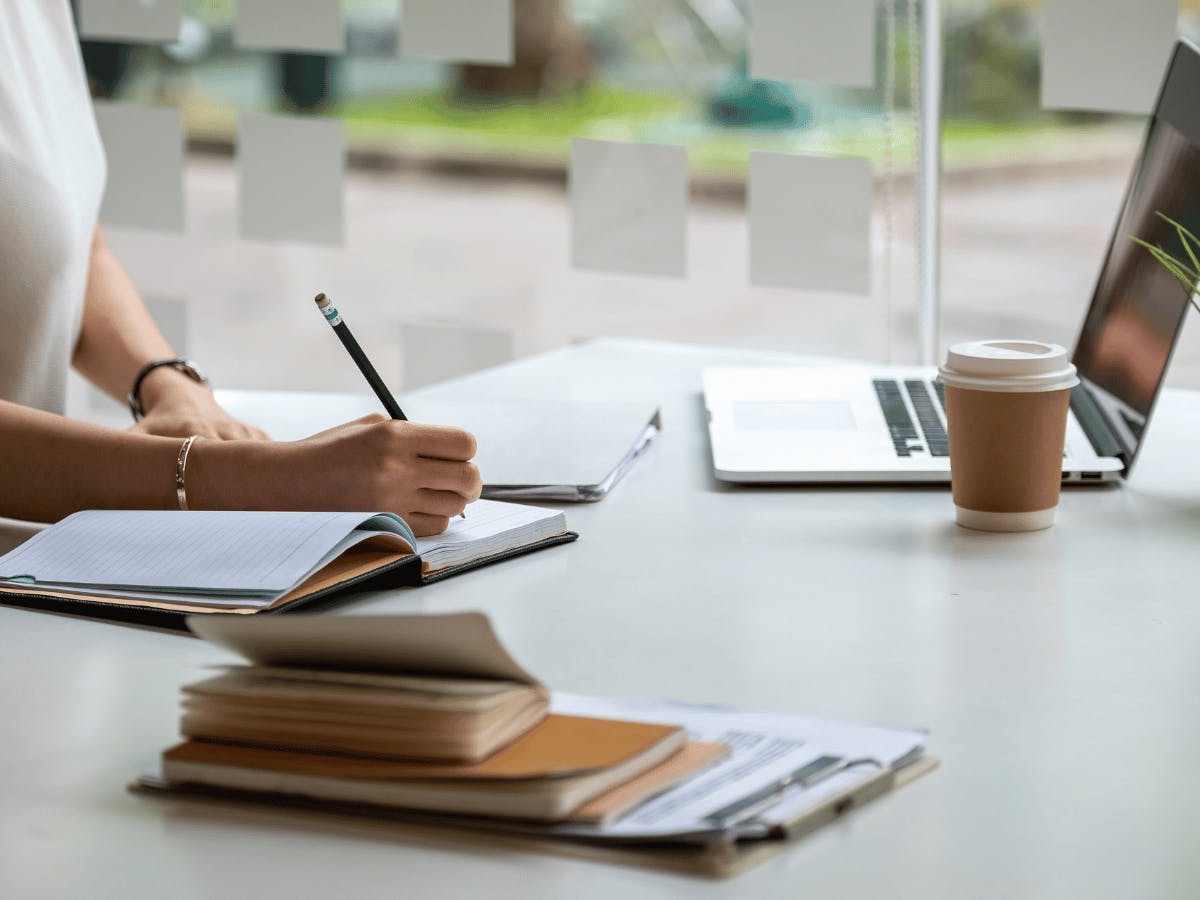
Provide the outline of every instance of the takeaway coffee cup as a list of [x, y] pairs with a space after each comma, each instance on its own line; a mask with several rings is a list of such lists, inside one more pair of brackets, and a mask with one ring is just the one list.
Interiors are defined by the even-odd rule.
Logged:
[[959, 525], [989, 531], [1031, 531], [1052, 527], [1060, 493], [1063, 451], [1071, 388], [1080, 383], [1063, 347], [1035, 341], [998, 340], [963, 343], [953, 346], [939, 372], [945, 387], [945, 404], [949, 437], [953, 498]]

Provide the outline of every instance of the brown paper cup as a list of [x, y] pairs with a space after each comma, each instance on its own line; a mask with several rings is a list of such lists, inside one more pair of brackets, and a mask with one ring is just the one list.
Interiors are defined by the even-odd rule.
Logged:
[[1070, 389], [1036, 392], [1008, 392], [967, 389], [946, 384], [945, 397], [951, 461], [952, 491], [959, 525], [987, 531], [1029, 531], [1052, 527], [1061, 489], [1062, 465]]

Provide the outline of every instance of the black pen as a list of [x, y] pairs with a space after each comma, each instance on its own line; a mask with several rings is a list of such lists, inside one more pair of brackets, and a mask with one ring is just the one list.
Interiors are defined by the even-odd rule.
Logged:
[[391, 418], [396, 420], [407, 421], [406, 416], [353, 335], [328, 296], [323, 292], [317, 294], [314, 299], [317, 306], [334, 331]]
[[[314, 299], [319, 310], [332, 327], [334, 331], [385, 409], [390, 417], [395, 420], [407, 421], [407, 417], [356, 340], [329, 297], [323, 292], [317, 294]], [[466, 519], [465, 512], [459, 516]]]

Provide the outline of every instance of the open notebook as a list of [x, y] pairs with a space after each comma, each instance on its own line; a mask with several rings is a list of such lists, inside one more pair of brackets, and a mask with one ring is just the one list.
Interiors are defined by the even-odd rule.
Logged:
[[248, 614], [288, 609], [357, 585], [380, 587], [423, 584], [512, 556], [575, 539], [560, 511], [482, 500], [469, 507], [469, 519], [455, 519], [444, 534], [417, 539], [405, 521], [394, 514], [361, 512], [175, 511], [94, 510], [77, 513], [43, 530], [0, 559], [0, 602], [183, 628], [183, 614], [225, 613]]

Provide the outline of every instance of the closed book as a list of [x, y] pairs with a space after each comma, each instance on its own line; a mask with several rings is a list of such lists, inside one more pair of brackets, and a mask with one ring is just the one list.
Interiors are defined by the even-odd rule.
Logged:
[[650, 771], [681, 751], [687, 743], [686, 732], [679, 727], [581, 717], [551, 715], [505, 748], [478, 764], [458, 765], [312, 754], [190, 740], [163, 753], [162, 776], [173, 782], [242, 791], [265, 792], [327, 801], [371, 804], [376, 806], [539, 821], [561, 821], [577, 808]]
[[455, 678], [243, 666], [184, 687], [181, 733], [188, 738], [260, 745], [293, 750], [469, 762], [483, 759], [536, 725], [548, 713], [549, 693], [541, 684], [471, 678]]
[[293, 616], [284, 618], [194, 617], [188, 620], [195, 633], [242, 656], [248, 665], [228, 666], [219, 674], [184, 687], [182, 734], [189, 738], [316, 753], [335, 753], [457, 763], [478, 762], [536, 726], [547, 715], [548, 689], [510, 657], [484, 616], [472, 612], [439, 616]]

